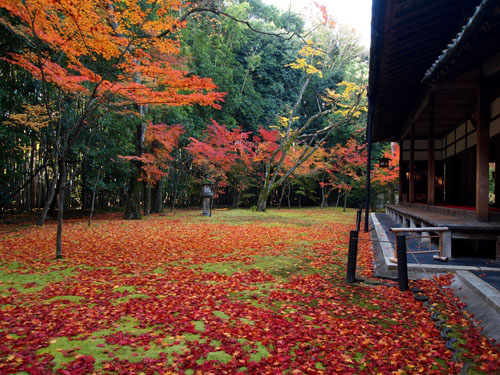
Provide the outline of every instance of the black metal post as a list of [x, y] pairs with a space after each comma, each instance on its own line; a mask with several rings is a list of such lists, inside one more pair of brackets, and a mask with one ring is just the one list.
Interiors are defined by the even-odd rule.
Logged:
[[362, 208], [360, 207], [361, 208], [357, 211], [356, 222], [356, 231], [360, 232], [360, 227], [362, 216]]
[[398, 276], [398, 283], [400, 291], [408, 291], [408, 275], [407, 264], [406, 241], [406, 235], [397, 235], [396, 238], [397, 254]]
[[349, 240], [348, 258], [347, 267], [347, 283], [354, 283], [356, 280], [355, 276], [356, 268], [357, 253], [358, 241], [358, 231], [352, 230], [350, 231]]
[[367, 141], [367, 159], [366, 182], [366, 186], [365, 209], [365, 216], [364, 231], [367, 232], [369, 231], [369, 219], [370, 197], [370, 182], [371, 166], [372, 132], [373, 105], [373, 94], [372, 89], [374, 88], [369, 88], [368, 97], [368, 108], [367, 131], [366, 137]]

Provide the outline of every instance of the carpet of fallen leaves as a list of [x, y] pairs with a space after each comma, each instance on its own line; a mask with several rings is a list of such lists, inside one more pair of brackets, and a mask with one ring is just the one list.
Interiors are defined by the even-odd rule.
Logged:
[[[463, 364], [454, 362], [427, 309], [408, 292], [402, 293], [394, 286], [360, 284], [350, 285], [345, 282], [348, 232], [354, 226], [354, 213], [332, 210], [273, 210], [264, 214], [241, 210], [217, 210], [212, 218], [202, 218], [198, 211], [182, 211], [162, 216], [152, 216], [140, 221], [124, 221], [118, 213], [99, 216], [89, 228], [83, 220], [67, 220], [64, 230], [63, 260], [54, 261], [56, 225], [52, 222], [42, 227], [31, 225], [0, 225], [0, 374], [235, 374], [459, 374]], [[498, 351], [476, 332], [430, 280], [411, 284], [423, 289], [457, 333], [458, 343], [463, 350], [462, 359], [475, 362], [474, 373], [498, 373], [500, 362]], [[368, 280], [372, 273], [372, 250], [369, 241], [361, 241], [359, 249], [358, 272]], [[450, 284], [451, 275], [436, 279], [443, 288]]]

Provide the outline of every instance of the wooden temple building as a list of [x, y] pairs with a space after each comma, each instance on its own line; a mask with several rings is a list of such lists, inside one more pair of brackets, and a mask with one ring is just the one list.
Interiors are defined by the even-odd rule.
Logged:
[[399, 204], [387, 206], [389, 214], [407, 226], [446, 226], [450, 228], [450, 238], [445, 250], [447, 256], [462, 256], [495, 258], [499, 261], [500, 227], [500, 0], [373, 0], [372, 17], [372, 42], [370, 54], [369, 99], [369, 125], [372, 142], [389, 141], [400, 142]]

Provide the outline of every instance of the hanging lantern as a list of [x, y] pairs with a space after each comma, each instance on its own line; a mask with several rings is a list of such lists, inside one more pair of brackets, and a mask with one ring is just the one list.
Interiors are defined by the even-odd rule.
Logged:
[[383, 158], [379, 159], [379, 167], [382, 168], [388, 169], [390, 165], [390, 159], [386, 157], [381, 157]]

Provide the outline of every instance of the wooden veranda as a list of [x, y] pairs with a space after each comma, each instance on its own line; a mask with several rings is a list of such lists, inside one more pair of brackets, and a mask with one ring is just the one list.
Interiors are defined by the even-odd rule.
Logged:
[[476, 241], [470, 255], [476, 255], [478, 248], [496, 248], [479, 255], [498, 256], [497, 238], [500, 234], [500, 175], [500, 40], [500, 3], [496, 0], [437, 0], [430, 2], [415, 0], [373, 0], [372, 39], [369, 86], [369, 122], [371, 141], [397, 141], [400, 145], [399, 205], [388, 207], [390, 213], [405, 220], [420, 222], [427, 225], [452, 227], [452, 239]]

